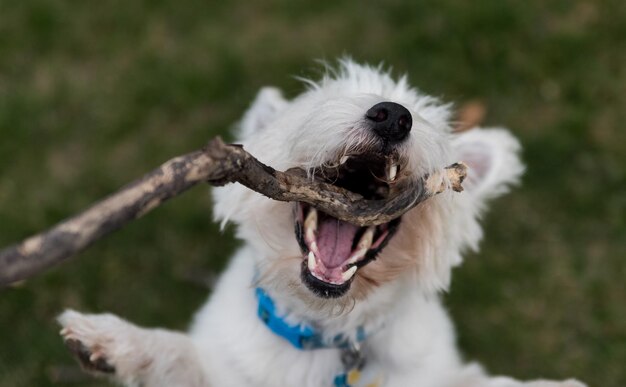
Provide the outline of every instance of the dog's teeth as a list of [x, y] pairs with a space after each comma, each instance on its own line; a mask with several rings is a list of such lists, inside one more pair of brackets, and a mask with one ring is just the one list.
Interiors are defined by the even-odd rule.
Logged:
[[355, 263], [364, 257], [368, 250], [367, 248], [361, 248], [355, 252], [349, 259], [347, 262], [349, 264]]
[[345, 163], [349, 158], [349, 156], [342, 156], [339, 163], [341, 165]]
[[367, 228], [367, 229], [364, 233], [360, 240], [359, 239], [358, 245], [360, 249], [364, 249], [366, 250], [370, 248], [373, 242], [374, 235], [376, 228], [375, 226], [371, 226]]
[[312, 228], [306, 228], [305, 235], [306, 242], [313, 243], [315, 239], [315, 230]]
[[309, 246], [311, 251], [315, 254], [318, 255], [319, 255], [319, 252], [316, 241], [312, 241]]
[[305, 238], [307, 242], [311, 243], [315, 241], [315, 234], [317, 227], [317, 209], [311, 208], [305, 220], [304, 224], [305, 234]]
[[399, 167], [395, 164], [393, 164], [389, 167], [388, 174], [389, 181], [394, 181], [396, 177], [398, 168]]
[[315, 208], [311, 208], [308, 213], [304, 223], [305, 229], [309, 230], [310, 229], [314, 231], [316, 230], [317, 226], [317, 220], [318, 216], [317, 215], [317, 211]]
[[357, 267], [356, 266], [352, 266], [346, 271], [342, 273], [342, 279], [345, 283], [346, 282], [351, 279], [356, 272], [357, 271]]
[[311, 250], [308, 255], [308, 260], [307, 264], [309, 271], [313, 273], [317, 268], [317, 264], [314, 253]]
[[373, 242], [374, 234], [375, 234], [376, 226], [369, 226], [366, 230], [362, 236], [357, 244], [357, 249], [348, 260], [348, 263], [354, 263], [363, 258], [371, 246]]

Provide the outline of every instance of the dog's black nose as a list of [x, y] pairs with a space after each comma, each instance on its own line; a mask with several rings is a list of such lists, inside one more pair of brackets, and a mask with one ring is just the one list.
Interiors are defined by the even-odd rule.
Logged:
[[365, 117], [373, 123], [373, 129], [376, 134], [389, 143], [398, 143], [407, 138], [412, 126], [412, 118], [410, 112], [400, 104], [392, 102], [382, 102], [375, 105], [368, 110]]

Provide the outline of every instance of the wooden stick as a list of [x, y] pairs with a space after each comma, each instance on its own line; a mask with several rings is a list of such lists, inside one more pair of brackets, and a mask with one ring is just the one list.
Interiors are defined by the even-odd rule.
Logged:
[[385, 200], [366, 200], [357, 194], [330, 184], [313, 180], [300, 170], [278, 171], [261, 163], [240, 146], [224, 144], [220, 138], [215, 138], [204, 149], [171, 159], [158, 168], [80, 213], [43, 232], [30, 237], [19, 243], [0, 250], [0, 287], [28, 278], [53, 266], [82, 250], [100, 238], [142, 216], [171, 198], [177, 196], [198, 183], [205, 182], [218, 186], [234, 182], [238, 182], [270, 198], [281, 201], [298, 201], [307, 203], [333, 216], [358, 225], [382, 224], [398, 217], [424, 200], [450, 187], [455, 191], [462, 191], [461, 184], [466, 174], [466, 166], [460, 162], [419, 181], [414, 189], [401, 191]]

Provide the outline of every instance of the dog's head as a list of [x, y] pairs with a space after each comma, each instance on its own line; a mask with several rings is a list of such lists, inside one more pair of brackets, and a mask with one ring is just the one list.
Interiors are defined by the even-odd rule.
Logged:
[[240, 185], [234, 184], [215, 190], [215, 216], [225, 222], [230, 219], [238, 224], [238, 236], [246, 241], [254, 251], [258, 279], [264, 287], [275, 288], [308, 300], [326, 304], [364, 298], [374, 289], [391, 282], [417, 281], [426, 293], [448, 286], [451, 267], [461, 261], [461, 253], [468, 248], [476, 249], [482, 234], [477, 220], [486, 200], [505, 191], [508, 184], [516, 181], [523, 169], [517, 157], [518, 143], [507, 131], [476, 129], [457, 135], [452, 134], [449, 125], [450, 107], [409, 87], [404, 77], [396, 81], [381, 69], [358, 65], [350, 61], [343, 61], [337, 70], [331, 71], [320, 82], [308, 82], [309, 89], [289, 102], [275, 88], [262, 89], [241, 122], [239, 139], [248, 151], [261, 161], [279, 170], [299, 167], [309, 172], [311, 178], [321, 179], [371, 199], [384, 198], [391, 190], [410, 189], [423, 177], [456, 161], [465, 161], [470, 167], [463, 194], [445, 193], [429, 199], [399, 218], [378, 226], [360, 227], [337, 219], [304, 203], [286, 203], [273, 201]]

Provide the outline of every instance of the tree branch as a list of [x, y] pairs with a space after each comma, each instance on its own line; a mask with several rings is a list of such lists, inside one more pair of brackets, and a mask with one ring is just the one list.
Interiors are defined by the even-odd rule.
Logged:
[[167, 200], [180, 194], [200, 182], [208, 182], [214, 186], [237, 182], [270, 198], [281, 201], [298, 201], [307, 203], [335, 217], [360, 225], [382, 224], [396, 218], [426, 199], [450, 187], [455, 191], [462, 191], [461, 184], [466, 174], [466, 166], [460, 162], [421, 180], [412, 190], [401, 190], [385, 200], [366, 200], [359, 195], [333, 185], [308, 178], [301, 170], [278, 171], [260, 162], [238, 145], [226, 145], [217, 137], [203, 149], [169, 160], [158, 168], [75, 216], [68, 219], [45, 231], [0, 251], [0, 287], [28, 278], [70, 257], [104, 236], [147, 213]]

